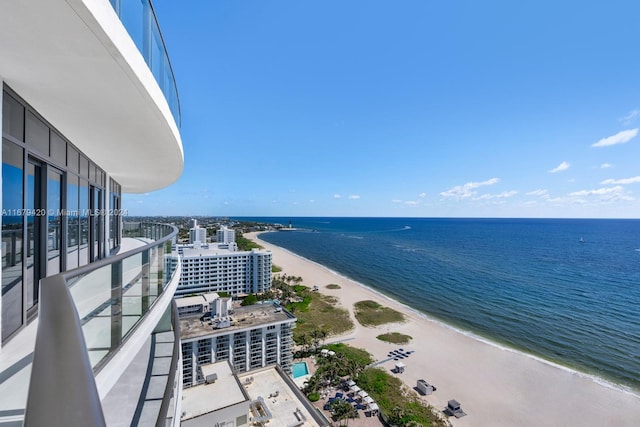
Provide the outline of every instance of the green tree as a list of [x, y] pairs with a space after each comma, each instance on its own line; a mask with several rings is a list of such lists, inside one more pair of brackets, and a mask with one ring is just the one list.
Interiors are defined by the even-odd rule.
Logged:
[[308, 395], [316, 392], [320, 389], [322, 385], [322, 381], [320, 377], [313, 375], [304, 383], [304, 392]]
[[355, 418], [358, 416], [353, 406], [348, 402], [341, 399], [337, 399], [331, 402], [330, 407], [331, 412], [336, 421], [347, 420], [347, 426], [348, 424], [348, 418]]
[[241, 304], [243, 306], [247, 306], [255, 304], [259, 301], [258, 300], [257, 296], [253, 294], [249, 294], [248, 296], [244, 298]]

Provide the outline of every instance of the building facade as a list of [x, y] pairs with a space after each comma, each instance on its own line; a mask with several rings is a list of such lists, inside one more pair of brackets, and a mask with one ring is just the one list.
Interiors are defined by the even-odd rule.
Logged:
[[218, 243], [227, 244], [234, 243], [235, 241], [235, 230], [229, 228], [225, 226], [221, 226], [221, 228], [217, 230], [216, 235], [216, 240]]
[[228, 319], [212, 317], [211, 321], [203, 322], [199, 316], [186, 316], [181, 318], [181, 327], [183, 384], [184, 388], [203, 383], [205, 379], [202, 373], [202, 366], [221, 361], [228, 361], [236, 374], [264, 367], [279, 365], [285, 372], [290, 373], [293, 357], [293, 330], [297, 318], [277, 305], [261, 304], [235, 309]]
[[206, 243], [207, 241], [207, 230], [196, 225], [195, 227], [189, 229], [189, 244], [193, 244], [197, 242], [202, 243]]
[[[142, 193], [166, 187], [180, 177], [184, 162], [180, 131], [180, 109], [175, 81], [151, 1], [127, 2], [116, 0], [34, 0], [0, 2], [0, 61], [2, 160], [2, 261], [0, 307], [0, 425], [98, 425], [136, 421], [136, 415], [176, 421], [179, 391], [179, 338], [172, 300], [181, 266], [177, 265], [171, 276], [165, 272], [164, 246], [177, 232], [175, 227], [145, 224], [131, 230], [132, 235], [146, 238], [146, 244], [122, 237], [123, 193]], [[142, 385], [160, 347], [168, 347], [175, 356], [162, 375], [167, 384], [161, 409], [146, 412], [148, 398], [141, 388], [129, 388], [132, 377]], [[124, 406], [121, 398], [124, 390], [138, 390], [127, 398]], [[135, 360], [147, 360], [145, 367], [136, 366]]]
[[212, 243], [207, 245], [180, 245], [174, 250], [170, 259], [169, 271], [181, 260], [182, 266], [182, 272], [176, 296], [216, 292], [225, 292], [235, 297], [241, 295], [263, 292], [271, 288], [272, 276], [272, 252], [265, 250], [237, 251], [233, 250], [235, 244], [231, 243], [229, 248], [225, 245]]

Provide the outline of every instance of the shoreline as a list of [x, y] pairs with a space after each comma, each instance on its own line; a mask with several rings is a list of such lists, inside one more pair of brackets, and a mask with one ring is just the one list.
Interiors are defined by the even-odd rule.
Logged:
[[530, 353], [523, 349], [503, 343], [481, 335], [477, 333], [452, 324], [410, 306], [380, 291], [346, 276], [318, 262], [308, 259], [285, 248], [270, 243], [260, 239], [259, 235], [267, 232], [261, 232], [257, 233], [251, 233], [251, 240], [259, 240], [261, 244], [265, 244], [274, 246], [294, 257], [298, 258], [303, 262], [310, 263], [325, 270], [333, 275], [349, 281], [371, 292], [376, 294], [381, 298], [392, 303], [402, 306], [405, 310], [410, 311], [415, 315], [424, 319], [425, 321], [432, 322], [441, 327], [447, 328], [457, 333], [504, 351], [510, 351], [548, 365], [591, 380], [603, 386], [616, 390], [630, 394], [636, 397], [640, 398], [640, 390], [637, 390], [627, 385], [618, 383], [606, 378], [562, 364], [561, 362], [548, 359], [540, 355]]
[[[427, 353], [423, 359], [408, 358], [409, 371], [398, 376], [412, 390], [417, 378], [423, 377], [438, 386], [438, 392], [421, 399], [441, 410], [448, 400], [454, 398], [460, 401], [469, 416], [459, 419], [451, 419], [453, 425], [631, 425], [635, 425], [640, 417], [640, 394], [632, 388], [561, 364], [489, 339], [432, 317], [365, 285], [304, 257], [260, 239], [261, 231], [244, 235], [272, 251], [275, 264], [283, 268], [283, 272], [302, 276], [306, 283], [320, 286], [322, 293], [338, 297], [340, 306], [348, 310], [355, 326], [351, 332], [331, 338], [349, 339], [349, 344], [366, 349], [378, 360], [384, 360], [387, 350], [396, 346], [377, 340], [376, 335], [392, 330], [406, 333], [414, 338], [406, 347], [419, 349], [418, 358]], [[370, 328], [359, 325], [353, 315], [353, 303], [365, 299], [371, 299], [402, 312], [407, 320], [403, 323]], [[343, 288], [332, 292], [324, 287], [329, 283], [337, 283]], [[393, 366], [393, 362], [384, 362], [381, 367], [388, 368]], [[446, 374], [450, 367], [458, 368]], [[310, 283], [315, 281], [328, 283]]]

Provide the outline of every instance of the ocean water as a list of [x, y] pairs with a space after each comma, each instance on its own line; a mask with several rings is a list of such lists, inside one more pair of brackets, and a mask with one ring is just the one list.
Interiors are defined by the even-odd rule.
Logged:
[[272, 223], [288, 224], [290, 219], [298, 231], [266, 233], [261, 238], [323, 265], [445, 323], [493, 342], [531, 354], [638, 392], [640, 388], [640, 220], [500, 219], [316, 218], [237, 218]]

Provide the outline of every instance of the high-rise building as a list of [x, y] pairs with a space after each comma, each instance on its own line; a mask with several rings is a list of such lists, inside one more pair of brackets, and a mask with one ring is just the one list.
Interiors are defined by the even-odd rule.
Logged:
[[[171, 275], [165, 271], [164, 247], [177, 233], [176, 227], [154, 224], [131, 226], [123, 235], [122, 218], [127, 212], [121, 201], [122, 194], [153, 191], [168, 186], [180, 176], [184, 162], [180, 131], [180, 107], [174, 76], [151, 2], [112, 0], [33, 0], [0, 2], [0, 78], [2, 153], [2, 290], [0, 298], [0, 425], [132, 425], [136, 424], [175, 425], [179, 422], [181, 373], [179, 327], [173, 298], [181, 268], [178, 264]], [[129, 235], [148, 239], [131, 239]]]
[[221, 226], [221, 227], [216, 233], [216, 239], [218, 243], [226, 244], [235, 243], [235, 230], [229, 228], [225, 226]]
[[196, 225], [196, 226], [190, 229], [189, 234], [189, 243], [192, 244], [197, 242], [202, 243], [206, 243], [207, 241], [207, 230]]
[[293, 335], [292, 330], [295, 326], [296, 319], [292, 314], [275, 304], [259, 304], [250, 306], [237, 308], [231, 313], [224, 310], [214, 310], [205, 322], [199, 314], [186, 315], [181, 318], [182, 353], [183, 367], [183, 383], [185, 388], [204, 383], [206, 379], [202, 372], [202, 367], [215, 362], [228, 361], [236, 374], [270, 366], [279, 365], [285, 372], [291, 373], [293, 354]]
[[176, 292], [176, 296], [216, 292], [226, 292], [235, 297], [252, 293], [259, 293], [270, 289], [272, 280], [272, 251], [255, 249], [248, 251], [237, 251], [234, 243], [226, 244], [208, 243], [210, 244], [178, 245], [168, 260], [168, 270], [172, 271], [181, 261], [182, 271], [178, 288]]

